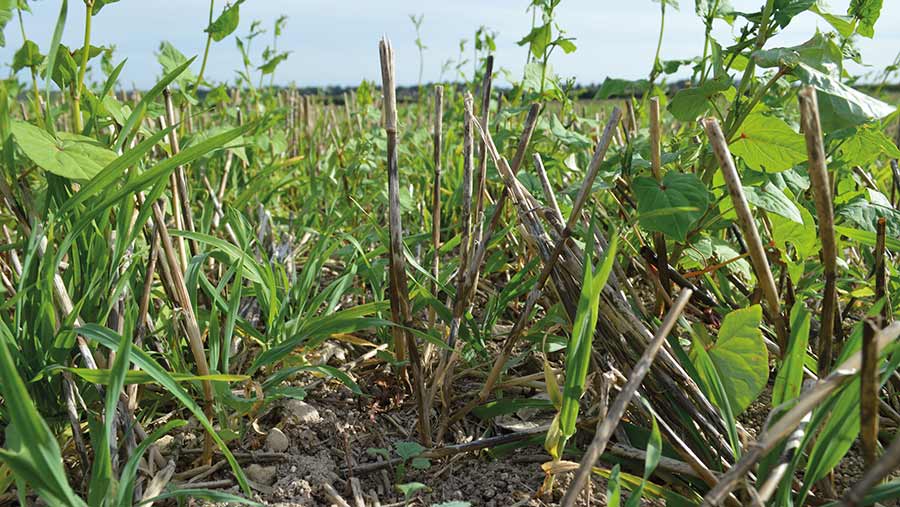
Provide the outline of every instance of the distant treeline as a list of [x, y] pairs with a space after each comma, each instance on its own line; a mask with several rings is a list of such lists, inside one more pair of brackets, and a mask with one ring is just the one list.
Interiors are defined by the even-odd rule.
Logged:
[[[640, 81], [625, 81], [612, 79], [600, 84], [576, 85], [570, 90], [578, 100], [588, 100], [596, 98], [612, 99], [632, 96], [641, 97], [643, 92]], [[343, 104], [345, 94], [356, 91], [358, 86], [325, 86], [323, 87], [281, 87], [285, 90], [296, 90], [302, 95], [312, 95], [325, 99], [330, 103]], [[419, 99], [420, 86], [398, 86], [396, 90], [398, 102], [415, 102]], [[666, 84], [668, 93], [673, 94], [679, 90], [690, 86], [690, 80], [673, 81]], [[900, 82], [882, 86], [882, 91], [890, 93], [900, 93]], [[866, 93], [872, 93], [878, 86], [870, 84], [857, 84], [856, 88]], [[494, 90], [500, 93], [510, 92], [510, 88], [498, 87], [494, 86]], [[429, 90], [433, 84], [422, 85], [422, 89]], [[461, 89], [464, 85], [460, 83], [449, 84]], [[205, 97], [205, 91], [201, 90], [199, 94]]]

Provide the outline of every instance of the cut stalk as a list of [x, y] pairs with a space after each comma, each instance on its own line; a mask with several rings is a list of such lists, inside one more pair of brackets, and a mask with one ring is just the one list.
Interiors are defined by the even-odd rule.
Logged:
[[[657, 182], [661, 184], [662, 179], [661, 168], [661, 133], [659, 97], [652, 97], [649, 102], [650, 110], [650, 145], [651, 167], [653, 175]], [[663, 290], [663, 297], [657, 302], [662, 302], [671, 295], [671, 283], [668, 272], [668, 258], [664, 234], [661, 232], [656, 232], [653, 236], [654, 246], [656, 251], [657, 263], [656, 265], [659, 276], [659, 280]]]
[[398, 361], [404, 360], [408, 351], [413, 378], [413, 388], [418, 410], [418, 427], [424, 445], [431, 446], [430, 420], [425, 410], [421, 364], [415, 339], [405, 328], [413, 325], [409, 301], [407, 276], [403, 247], [403, 235], [399, 195], [399, 176], [397, 160], [397, 114], [394, 81], [394, 58], [391, 42], [384, 37], [379, 43], [384, 99], [384, 126], [387, 137], [387, 158], [389, 209], [390, 300], [392, 319], [397, 325], [392, 330], [394, 337], [395, 352]]
[[764, 248], [743, 190], [739, 176], [726, 141], [716, 118], [707, 118], [703, 123], [714, 152], [720, 166], [732, 200], [739, 224], [744, 236], [758, 282], [767, 303], [770, 318], [773, 322], [781, 351], [787, 350], [788, 335], [785, 321], [781, 311], [777, 288]]
[[[443, 87], [439, 85], [434, 88], [434, 111], [433, 146], [434, 179], [432, 193], [432, 247], [433, 251], [432, 274], [434, 280], [432, 284], [432, 294], [436, 296], [438, 289], [437, 281], [440, 273], [440, 259], [439, 250], [441, 243], [440, 231], [441, 227], [441, 176], [442, 168], [441, 164], [443, 100]], [[437, 314], [431, 309], [429, 316], [429, 322], [433, 327]]]
[[[580, 218], [583, 207], [591, 191], [595, 179], [621, 117], [621, 111], [615, 107], [595, 152], [583, 184], [575, 201], [569, 218], [553, 250], [543, 268], [535, 285], [527, 296], [524, 308], [520, 312], [519, 317], [503, 344], [500, 352], [494, 362], [490, 373], [477, 397], [471, 401], [450, 418], [448, 425], [459, 420], [480, 404], [486, 400], [500, 376], [530, 317], [531, 312], [542, 293], [543, 288], [550, 276], [565, 245], [571, 234], [575, 224]], [[509, 179], [510, 183], [514, 183], [512, 174], [505, 159], [501, 158], [495, 147], [489, 133], [478, 126], [481, 134], [485, 139], [488, 148], [501, 169], [504, 179]], [[511, 187], [509, 192], [514, 193], [515, 188]]]
[[877, 330], [876, 323], [870, 319], [863, 321], [861, 378], [860, 387], [860, 435], [862, 454], [866, 467], [872, 467], [877, 459], [878, 433], [879, 424], [878, 393], [880, 386], [878, 371], [878, 357], [877, 348], [874, 340]]
[[560, 504], [563, 507], [572, 507], [590, 476], [593, 466], [605, 450], [607, 444], [632, 399], [650, 368], [656, 355], [689, 301], [692, 291], [688, 289], [683, 289], [641, 357], [635, 366], [628, 381], [619, 394], [605, 417], [599, 422], [595, 435], [582, 460], [577, 472]]
[[816, 207], [821, 245], [821, 256], [824, 270], [825, 282], [822, 307], [821, 328], [819, 336], [819, 344], [818, 371], [820, 376], [830, 370], [832, 362], [833, 339], [836, 302], [836, 248], [833, 207], [831, 192], [831, 181], [828, 174], [815, 90], [811, 87], [806, 87], [799, 92], [801, 123], [806, 142], [809, 165], [808, 169]]

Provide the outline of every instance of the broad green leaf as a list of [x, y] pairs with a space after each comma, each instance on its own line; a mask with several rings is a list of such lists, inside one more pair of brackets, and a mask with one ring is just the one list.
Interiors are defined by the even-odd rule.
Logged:
[[773, 228], [773, 241], [783, 250], [787, 249], [786, 245], [789, 243], [794, 246], [800, 259], [803, 259], [815, 254], [819, 249], [815, 222], [810, 212], [805, 208], [801, 206], [797, 208], [802, 218], [801, 224], [776, 214], [770, 217]]
[[4, 34], [6, 24], [13, 18], [13, 11], [16, 7], [16, 0], [0, 0], [0, 47], [5, 47], [6, 42]]
[[873, 202], [862, 197], [858, 197], [839, 207], [836, 214], [859, 228], [871, 232], [876, 232], [877, 223], [879, 218], [886, 218], [886, 232], [888, 237], [895, 238], [900, 238], [900, 212], [884, 205]]
[[760, 186], [744, 186], [743, 188], [748, 202], [764, 210], [778, 215], [800, 224], [803, 224], [803, 218], [798, 208], [780, 189], [770, 182], [767, 182]]
[[760, 329], [762, 322], [762, 309], [758, 304], [747, 308], [733, 311], [726, 315], [719, 331], [717, 339], [708, 350], [710, 358], [715, 366], [736, 415], [742, 414], [766, 386], [769, 372], [768, 354]]
[[792, 67], [801, 62], [826, 73], [836, 66], [841, 64], [843, 57], [840, 47], [830, 38], [817, 31], [813, 37], [802, 44], [794, 46], [755, 51], [752, 56], [757, 65], [762, 68], [783, 67]]
[[550, 22], [533, 28], [529, 34], [517, 42], [518, 46], [530, 45], [530, 49], [533, 55], [537, 59], [542, 59], [545, 48], [550, 44], [552, 34]]
[[550, 133], [558, 140], [570, 148], [574, 150], [582, 149], [591, 147], [592, 143], [588, 137], [578, 132], [566, 128], [560, 121], [556, 115], [552, 115], [551, 120]]
[[45, 56], [41, 54], [37, 44], [30, 40], [26, 40], [21, 48], [17, 50], [13, 58], [12, 68], [15, 73], [24, 68], [28, 68], [35, 69], [39, 67], [44, 60]]
[[732, 449], [736, 456], [740, 455], [741, 443], [737, 433], [735, 404], [730, 399], [730, 395], [725, 386], [722, 376], [707, 350], [711, 345], [706, 342], [708, 338], [701, 324], [695, 324], [689, 358], [697, 373], [697, 381], [712, 404], [719, 408]]
[[806, 146], [803, 136], [795, 132], [781, 119], [759, 113], [751, 113], [741, 125], [736, 135], [736, 140], [731, 143], [730, 148], [733, 154], [740, 157], [751, 169], [762, 172], [778, 172], [786, 170], [807, 159]]
[[687, 88], [678, 91], [669, 103], [667, 108], [676, 119], [683, 121], [695, 121], [698, 117], [706, 115], [712, 106], [712, 102], [717, 95], [731, 87], [730, 79], [725, 76], [721, 78], [712, 79], [697, 87]]
[[847, 13], [858, 21], [856, 32], [861, 35], [870, 39], [874, 37], [874, 26], [880, 16], [883, 0], [851, 0]]
[[595, 95], [595, 99], [605, 100], [614, 97], [623, 97], [642, 94], [649, 88], [649, 82], [646, 80], [627, 80], [607, 77], [602, 84]]
[[20, 120], [12, 120], [11, 125], [12, 132], [18, 145], [29, 159], [44, 170], [66, 178], [77, 180], [89, 180], [117, 158], [116, 154], [94, 139], [61, 131], [55, 136], [43, 129]]
[[173, 73], [177, 76], [173, 81], [183, 89], [192, 84], [196, 79], [195, 74], [185, 64], [194, 59], [189, 59], [169, 42], [164, 41], [160, 43], [159, 51], [157, 54], [157, 58], [162, 67], [164, 74], [168, 75]]
[[785, 27], [794, 17], [808, 9], [815, 4], [816, 0], [774, 0], [773, 17], [780, 27]]
[[891, 158], [900, 158], [900, 151], [894, 143], [884, 132], [876, 126], [860, 126], [855, 131], [853, 135], [843, 141], [838, 149], [841, 153], [840, 158], [854, 165], [865, 166], [883, 156]]
[[670, 171], [663, 177], [662, 184], [651, 178], [639, 177], [634, 179], [633, 188], [638, 201], [638, 210], [641, 226], [648, 231], [662, 232], [678, 241], [684, 241], [689, 231], [705, 213], [710, 203], [708, 189], [695, 174]]
[[121, 0], [93, 0], [94, 4], [92, 14], [97, 15], [101, 10], [106, 5], [119, 2]]
[[262, 64], [258, 68], [262, 73], [264, 75], [268, 75], [273, 73], [276, 69], [279, 64], [284, 61], [290, 56], [290, 52], [283, 52], [277, 54]]
[[802, 303], [798, 302], [793, 307], [790, 314], [790, 327], [791, 333], [787, 351], [777, 373], [772, 395], [772, 408], [776, 407], [786, 402], [794, 400], [800, 395], [803, 379], [803, 371], [806, 358], [810, 327], [810, 314]]
[[239, 24], [240, 15], [239, 14], [239, 9], [244, 0], [239, 0], [224, 9], [223, 11], [205, 30], [215, 42], [219, 42], [235, 31]]
[[415, 492], [429, 488], [425, 484], [418, 482], [409, 482], [411, 483], [399, 484], [395, 486], [407, 499], [411, 497]]
[[821, 72], [805, 64], [801, 63], [792, 69], [792, 74], [798, 78], [805, 84], [816, 88], [820, 115], [823, 130], [827, 133], [843, 128], [852, 127], [874, 119], [879, 119], [889, 115], [895, 111], [895, 107], [856, 90], [844, 84], [838, 79], [832, 76]]

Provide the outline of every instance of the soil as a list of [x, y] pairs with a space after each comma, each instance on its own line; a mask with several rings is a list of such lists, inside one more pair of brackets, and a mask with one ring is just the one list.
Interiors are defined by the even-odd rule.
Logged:
[[[357, 396], [339, 384], [325, 384], [314, 390], [303, 400], [281, 400], [260, 416], [237, 452], [255, 492], [253, 499], [266, 505], [283, 507], [341, 505], [326, 495], [325, 485], [329, 483], [350, 506], [357, 507], [349, 479], [353, 478], [359, 481], [364, 506], [403, 505], [404, 497], [397, 485], [419, 482], [424, 488], [410, 495], [410, 506], [431, 506], [453, 501], [468, 502], [471, 506], [502, 507], [516, 506], [525, 507], [558, 505], [570, 481], [569, 473], [557, 475], [553, 491], [539, 495], [545, 476], [540, 465], [550, 460], [540, 443], [521, 446], [495, 459], [488, 451], [462, 454], [429, 462], [425, 468], [418, 469], [408, 464], [371, 470], [373, 464], [385, 460], [375, 449], [392, 449], [396, 443], [416, 441], [415, 415], [411, 400], [400, 400], [394, 393], [384, 392], [376, 375], [357, 379], [368, 397]], [[267, 437], [272, 428], [278, 428], [290, 442], [284, 453], [267, 452]], [[595, 475], [591, 486], [593, 507], [606, 505], [606, 481]], [[215, 474], [202, 478], [202, 482], [232, 479], [226, 465]], [[487, 437], [507, 432], [499, 427], [478, 427]], [[239, 488], [233, 482], [220, 490], [240, 494]], [[642, 506], [663, 505], [644, 500]], [[269, 484], [256, 483], [255, 479], [273, 481]], [[225, 506], [198, 502], [193, 505]], [[581, 498], [577, 506], [589, 505]], [[254, 463], [253, 455], [263, 458]]]

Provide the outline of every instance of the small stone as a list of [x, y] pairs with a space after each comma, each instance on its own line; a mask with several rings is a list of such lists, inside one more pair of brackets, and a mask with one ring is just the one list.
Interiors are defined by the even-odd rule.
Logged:
[[321, 422], [321, 417], [317, 409], [311, 405], [303, 401], [294, 399], [289, 399], [284, 405], [286, 418], [290, 423], [297, 424], [315, 424]]
[[287, 450], [290, 445], [290, 442], [287, 436], [278, 427], [270, 429], [266, 438], [266, 446], [269, 451], [276, 452], [283, 452]]
[[157, 448], [161, 451], [165, 451], [173, 444], [175, 437], [171, 435], [164, 435], [157, 440], [156, 443]]
[[265, 485], [271, 485], [275, 482], [276, 474], [276, 466], [263, 466], [256, 464], [251, 464], [246, 470], [246, 474], [249, 479], [257, 483]]

